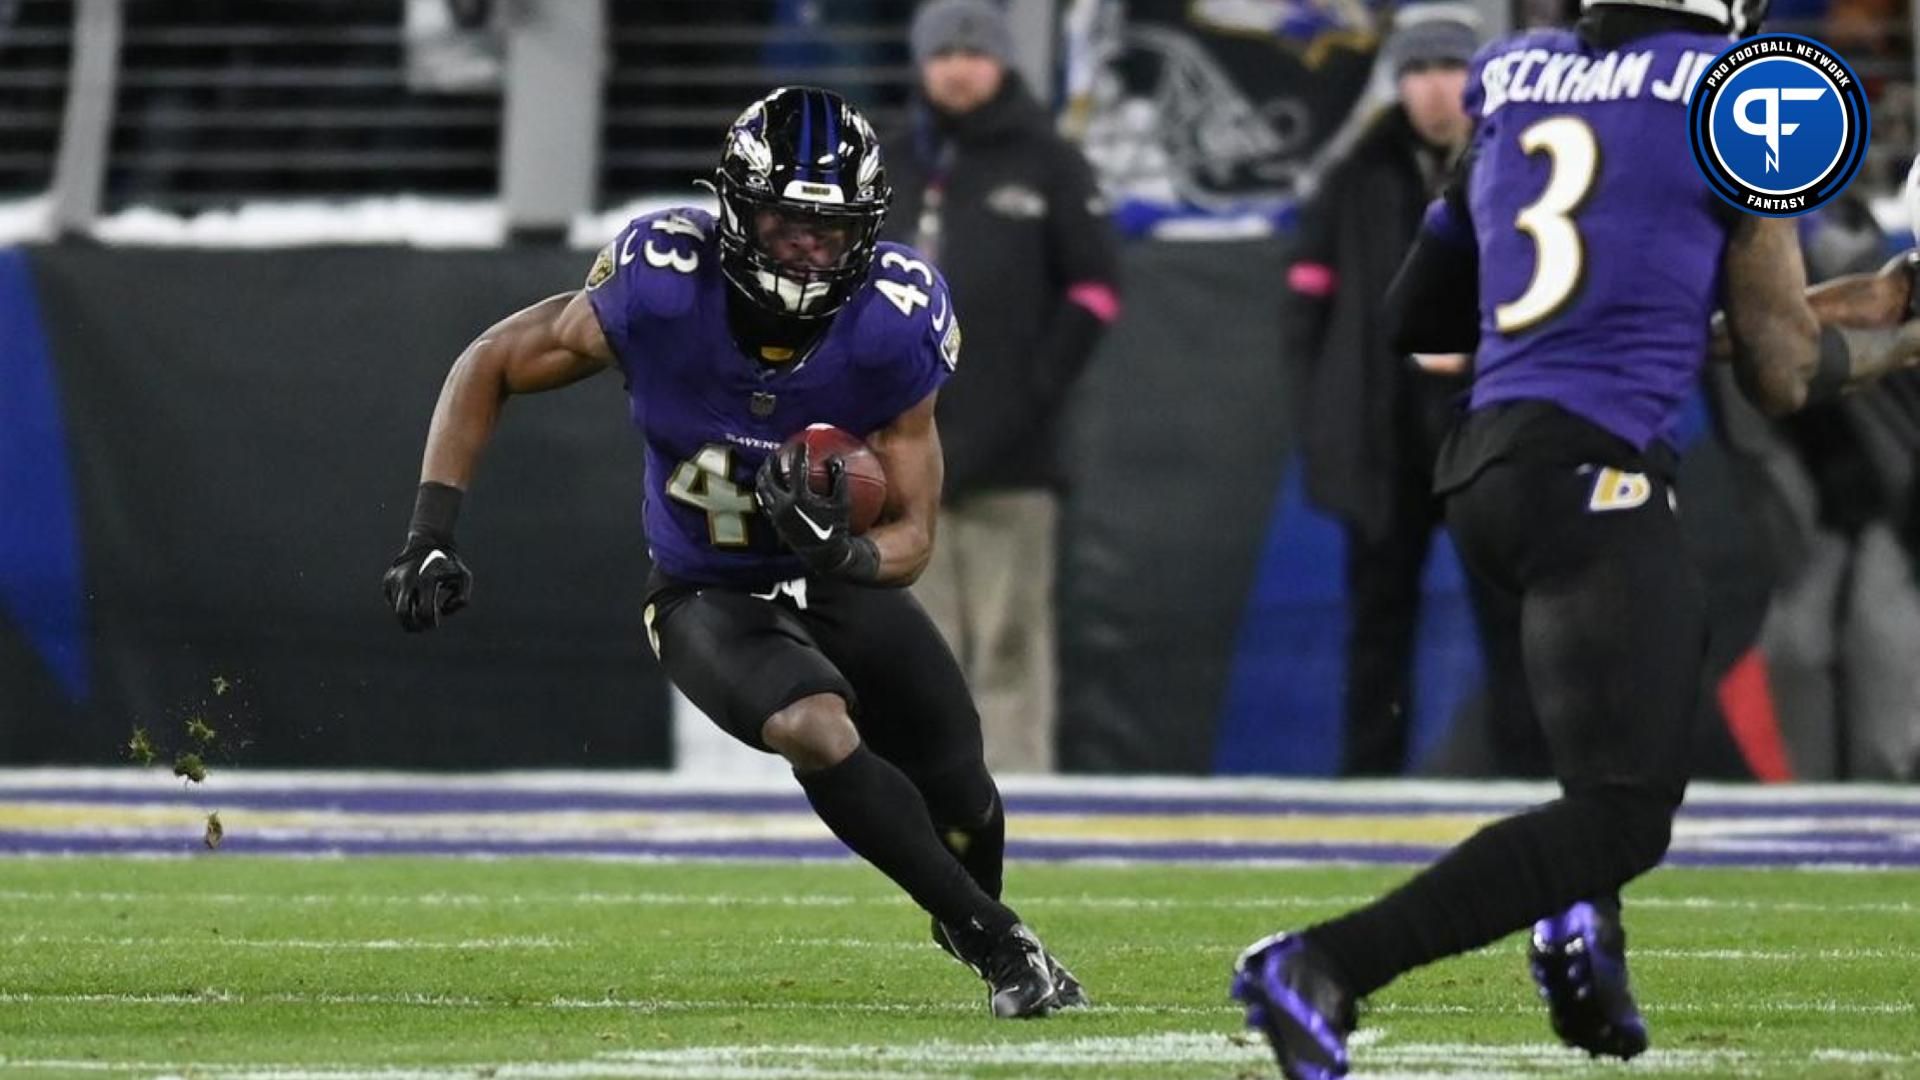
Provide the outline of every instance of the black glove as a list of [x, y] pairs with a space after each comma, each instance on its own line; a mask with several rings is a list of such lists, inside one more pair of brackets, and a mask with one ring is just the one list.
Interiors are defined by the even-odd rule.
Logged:
[[442, 616], [449, 615], [468, 605], [474, 577], [457, 553], [452, 540], [452, 524], [457, 515], [460, 491], [449, 486], [430, 482], [421, 485], [405, 546], [383, 575], [383, 593], [404, 630], [417, 633], [437, 627]]
[[756, 475], [756, 498], [763, 513], [771, 520], [779, 536], [813, 573], [858, 582], [873, 582], [879, 573], [879, 553], [873, 541], [851, 534], [851, 497], [842, 462], [837, 458], [828, 461], [832, 487], [828, 494], [817, 494], [808, 486], [809, 464], [807, 448], [804, 444], [768, 455]]

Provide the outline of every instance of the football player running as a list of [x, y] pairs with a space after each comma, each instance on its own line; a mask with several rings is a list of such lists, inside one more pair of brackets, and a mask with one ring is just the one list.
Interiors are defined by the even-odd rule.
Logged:
[[[783, 756], [824, 824], [931, 913], [934, 940], [985, 979], [995, 1016], [1030, 1017], [1086, 1001], [1079, 985], [1000, 899], [1005, 819], [998, 790], [983, 761], [979, 718], [953, 655], [906, 588], [926, 565], [933, 543], [943, 464], [934, 419], [935, 395], [956, 364], [961, 333], [942, 277], [909, 247], [876, 241], [892, 193], [869, 123], [835, 92], [785, 86], [750, 106], [729, 129], [715, 182], [719, 216], [683, 208], [638, 217], [597, 256], [582, 290], [555, 296], [505, 318], [472, 343], [453, 365], [433, 413], [408, 540], [384, 577], [385, 594], [403, 628], [424, 631], [466, 604], [473, 579], [454, 543], [455, 516], [480, 454], [510, 397], [553, 390], [617, 368], [646, 445], [645, 526], [654, 565], [644, 612], [649, 640], [671, 681], [723, 730], [751, 747]], [[889, 493], [879, 525], [853, 535], [849, 483], [837, 473], [829, 495], [811, 489], [805, 449], [779, 450], [789, 437], [818, 422], [864, 437], [884, 467]]]
[[1684, 77], [1758, 25], [1762, 9], [1744, 0], [1587, 0], [1576, 28], [1528, 31], [1487, 46], [1473, 63], [1466, 96], [1476, 133], [1456, 182], [1434, 206], [1388, 297], [1400, 352], [1478, 352], [1470, 403], [1442, 452], [1435, 483], [1467, 567], [1522, 605], [1524, 673], [1563, 790], [1559, 799], [1485, 827], [1385, 897], [1340, 917], [1253, 943], [1236, 962], [1231, 989], [1292, 1080], [1344, 1076], [1358, 1002], [1410, 970], [1532, 927], [1528, 966], [1561, 1040], [1594, 1054], [1630, 1059], [1648, 1046], [1647, 1029], [1629, 988], [1619, 890], [1663, 859], [1687, 781], [1692, 716], [1704, 674], [1706, 623], [1701, 582], [1684, 549], [1676, 520], [1675, 451], [1665, 438], [1709, 351], [1710, 319], [1724, 289], [1729, 358], [1748, 397], [1778, 415], [1915, 360], [1905, 266], [1808, 296], [1794, 220], [1745, 215], [1714, 197], [1690, 157]]

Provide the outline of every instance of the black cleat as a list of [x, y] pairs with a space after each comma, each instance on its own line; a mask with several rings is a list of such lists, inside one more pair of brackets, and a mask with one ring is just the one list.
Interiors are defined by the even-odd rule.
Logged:
[[[991, 1010], [999, 1018], [1019, 1018], [1042, 1016], [1063, 1006], [1051, 971], [1059, 968], [1024, 924], [1016, 924], [994, 941], [976, 927], [953, 927], [934, 919], [932, 930], [935, 942], [989, 983]], [[1083, 1004], [1086, 997], [1075, 980], [1072, 984]]]
[[[1049, 975], [1054, 985], [1056, 994], [1056, 1008], [1067, 1009], [1090, 1006], [1091, 1001], [1079, 980], [1054, 957], [1048, 952], [1046, 959]], [[955, 946], [954, 939], [957, 935], [936, 918], [931, 920], [931, 935], [934, 942], [945, 952], [984, 978], [985, 973], [979, 964], [969, 959]], [[975, 954], [983, 953], [984, 949], [975, 947]]]
[[1580, 903], [1535, 925], [1528, 952], [1529, 968], [1540, 995], [1548, 1004], [1552, 1028], [1565, 1044], [1594, 1054], [1629, 1060], [1649, 1047], [1647, 1028], [1630, 991], [1625, 954], [1625, 934], [1620, 922], [1618, 900], [1608, 899]]
[[1271, 1046], [1284, 1076], [1291, 1080], [1330, 1080], [1347, 1075], [1350, 1063], [1345, 1041], [1357, 1023], [1354, 1001], [1326, 967], [1319, 954], [1297, 935], [1277, 934], [1256, 942], [1241, 954], [1235, 966], [1230, 995], [1246, 1005], [1246, 1025], [1262, 1033]]
[[1023, 924], [1015, 924], [994, 942], [985, 959], [985, 977], [990, 989], [990, 1006], [995, 1016], [1001, 1018], [1022, 1018], [1046, 1015], [1058, 1006], [1058, 997], [1049, 969], [1048, 957], [1037, 938]]
[[1089, 1006], [1092, 1002], [1078, 979], [1052, 956], [1050, 952], [1046, 956], [1049, 973], [1056, 991], [1056, 1007], [1060, 1009], [1069, 1009]]

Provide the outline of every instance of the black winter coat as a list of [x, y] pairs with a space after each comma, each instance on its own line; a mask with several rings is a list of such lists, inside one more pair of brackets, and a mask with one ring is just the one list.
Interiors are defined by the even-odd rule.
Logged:
[[1390, 347], [1383, 300], [1389, 284], [1416, 235], [1440, 167], [1424, 170], [1417, 153], [1433, 153], [1420, 143], [1403, 109], [1396, 105], [1384, 110], [1348, 154], [1332, 167], [1303, 212], [1287, 283], [1288, 358], [1299, 373], [1299, 417], [1307, 493], [1312, 503], [1377, 541], [1389, 528], [1397, 471], [1407, 466], [1405, 455], [1421, 453], [1430, 440], [1404, 429], [1404, 418], [1423, 411], [1402, 401], [1402, 395], [1431, 392], [1435, 381]]
[[[942, 390], [936, 416], [946, 457], [945, 495], [951, 499], [980, 491], [1055, 488], [1064, 480], [1057, 458], [1058, 423], [1070, 388], [1090, 357], [1106, 321], [1067, 297], [1068, 288], [1086, 282], [1116, 288], [1116, 246], [1090, 166], [1078, 149], [1055, 133], [1050, 118], [1011, 71], [996, 98], [961, 119], [944, 118], [922, 102], [914, 108], [910, 126], [883, 139], [895, 199], [883, 236], [925, 248], [947, 279], [964, 335], [958, 370]], [[929, 184], [939, 186], [936, 228], [922, 231]]]

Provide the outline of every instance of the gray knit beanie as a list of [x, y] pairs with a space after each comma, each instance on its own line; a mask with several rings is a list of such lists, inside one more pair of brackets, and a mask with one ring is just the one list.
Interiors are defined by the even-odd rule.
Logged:
[[1003, 8], [991, 0], [934, 0], [916, 13], [910, 32], [912, 59], [917, 66], [944, 52], [961, 51], [981, 53], [999, 60], [1003, 64], [1011, 64], [1013, 57], [1012, 32]]

